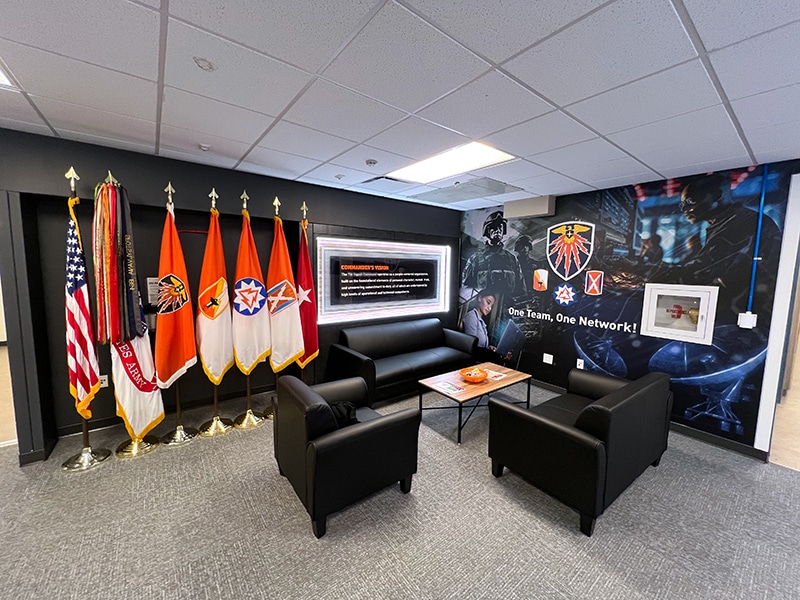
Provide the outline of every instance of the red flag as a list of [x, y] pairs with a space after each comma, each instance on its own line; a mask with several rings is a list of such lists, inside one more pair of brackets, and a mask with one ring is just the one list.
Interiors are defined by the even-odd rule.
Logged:
[[174, 220], [173, 206], [170, 202], [163, 231], [158, 274], [158, 310], [155, 347], [155, 364], [158, 386], [166, 389], [197, 361], [194, 328], [194, 320], [185, 261]]
[[90, 403], [100, 388], [98, 360], [93, 335], [88, 296], [88, 287], [86, 279], [86, 263], [73, 206], [79, 202], [77, 196], [69, 199], [69, 220], [66, 249], [66, 275], [65, 298], [66, 334], [67, 359], [69, 372], [70, 392], [75, 400], [77, 412], [85, 419], [91, 418]]
[[303, 337], [298, 302], [288, 250], [280, 217], [275, 216], [275, 232], [267, 279], [267, 301], [269, 309], [272, 344], [270, 359], [272, 370], [277, 373], [304, 354]]
[[308, 221], [303, 218], [299, 253], [297, 283], [297, 293], [304, 345], [304, 354], [297, 359], [297, 364], [302, 368], [318, 356], [319, 350], [317, 320], [317, 312], [313, 279], [313, 275], [309, 252], [307, 231]]

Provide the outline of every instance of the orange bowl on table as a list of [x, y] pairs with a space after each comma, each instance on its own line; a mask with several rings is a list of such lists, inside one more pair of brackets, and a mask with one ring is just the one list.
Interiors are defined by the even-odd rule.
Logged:
[[470, 367], [459, 370], [459, 372], [462, 378], [468, 382], [473, 383], [478, 383], [484, 381], [488, 376], [488, 372], [484, 369], [476, 367]]

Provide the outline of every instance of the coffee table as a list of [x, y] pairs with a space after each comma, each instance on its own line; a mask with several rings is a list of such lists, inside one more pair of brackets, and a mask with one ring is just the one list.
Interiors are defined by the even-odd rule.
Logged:
[[[472, 383], [465, 381], [457, 370], [420, 380], [420, 390], [419, 401], [420, 411], [425, 410], [448, 409], [456, 408], [455, 406], [433, 407], [423, 408], [423, 394], [426, 389], [436, 392], [452, 400], [457, 403], [458, 417], [457, 444], [461, 443], [462, 430], [478, 406], [482, 397], [527, 380], [527, 393], [526, 408], [530, 408], [530, 385], [531, 375], [492, 363], [486, 362], [475, 366], [489, 371], [489, 378], [479, 383]], [[479, 400], [473, 407], [466, 419], [462, 421], [464, 403], [477, 398]]]

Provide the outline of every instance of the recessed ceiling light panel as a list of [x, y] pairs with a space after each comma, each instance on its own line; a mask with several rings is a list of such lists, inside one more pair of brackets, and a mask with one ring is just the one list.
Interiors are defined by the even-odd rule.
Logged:
[[461, 174], [473, 170], [509, 161], [517, 158], [480, 142], [472, 142], [467, 144], [451, 149], [427, 159], [389, 173], [387, 177], [424, 184]]
[[0, 58], [0, 88], [12, 89], [18, 91], [20, 89], [14, 81], [10, 75], [10, 71], [2, 60]]

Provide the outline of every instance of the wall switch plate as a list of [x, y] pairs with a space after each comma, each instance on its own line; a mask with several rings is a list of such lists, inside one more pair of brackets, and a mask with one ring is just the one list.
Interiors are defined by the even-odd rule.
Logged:
[[106, 375], [100, 375], [99, 378], [100, 383], [100, 387], [103, 388], [108, 387], [108, 376]]
[[584, 369], [584, 359], [578, 358], [576, 361], [576, 367], [579, 369]]
[[551, 364], [552, 366], [554, 358], [553, 355], [548, 353], [544, 353], [543, 356], [543, 362], [547, 364]]

